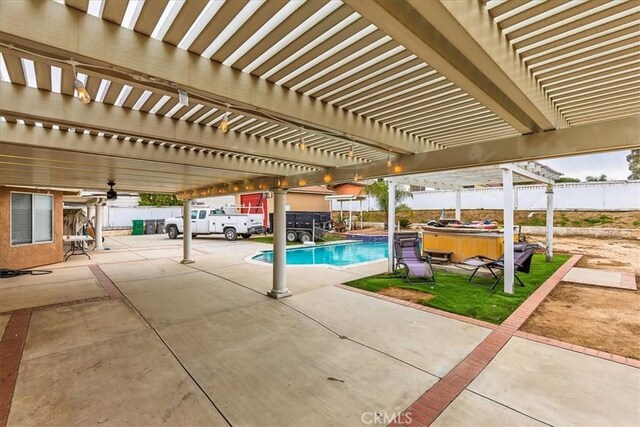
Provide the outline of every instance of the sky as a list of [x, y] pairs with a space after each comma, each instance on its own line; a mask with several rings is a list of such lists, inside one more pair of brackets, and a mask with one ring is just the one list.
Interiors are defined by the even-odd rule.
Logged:
[[594, 175], [598, 176], [603, 173], [607, 176], [609, 180], [626, 180], [630, 173], [626, 157], [631, 151], [629, 150], [597, 154], [593, 154], [576, 156], [545, 160], [539, 162], [552, 168], [568, 177], [579, 178], [584, 181], [587, 175]]

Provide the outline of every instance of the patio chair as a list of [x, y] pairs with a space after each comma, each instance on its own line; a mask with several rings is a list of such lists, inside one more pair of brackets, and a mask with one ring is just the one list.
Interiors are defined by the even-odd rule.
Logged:
[[394, 249], [395, 266], [394, 271], [397, 272], [399, 267], [403, 267], [405, 281], [410, 282], [410, 277], [422, 278], [435, 284], [436, 280], [433, 268], [431, 264], [429, 256], [423, 257], [420, 253], [419, 242], [418, 238], [404, 238], [395, 240]]
[[[492, 274], [495, 280], [491, 288], [493, 291], [504, 274], [504, 254], [496, 260], [485, 256], [480, 255], [466, 259], [456, 264], [459, 267], [472, 272], [468, 280], [471, 284], [473, 278], [480, 269], [485, 268]], [[516, 243], [514, 246], [514, 274], [516, 281], [524, 288], [524, 284], [518, 275], [517, 272], [528, 274], [531, 268], [531, 260], [538, 247], [537, 245], [532, 245], [525, 243]]]

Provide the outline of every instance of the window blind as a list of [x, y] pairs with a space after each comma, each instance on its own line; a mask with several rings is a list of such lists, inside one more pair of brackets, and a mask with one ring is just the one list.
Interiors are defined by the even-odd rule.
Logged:
[[53, 216], [53, 197], [49, 195], [34, 195], [34, 242], [48, 242], [53, 240], [52, 220]]
[[11, 193], [11, 241], [13, 245], [19, 244], [32, 243], [32, 194]]

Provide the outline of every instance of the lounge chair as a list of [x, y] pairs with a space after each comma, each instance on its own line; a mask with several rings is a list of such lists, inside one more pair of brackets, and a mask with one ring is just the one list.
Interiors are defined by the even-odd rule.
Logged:
[[404, 277], [408, 283], [411, 277], [422, 278], [435, 284], [436, 280], [433, 268], [431, 264], [429, 256], [424, 257], [420, 254], [419, 241], [417, 237], [415, 238], [406, 238], [396, 239], [394, 243], [395, 271], [398, 272], [398, 267], [402, 267]]
[[[504, 254], [496, 260], [485, 256], [479, 255], [475, 257], [468, 258], [455, 265], [466, 270], [473, 271], [468, 280], [471, 284], [473, 278], [478, 271], [483, 268], [487, 269], [493, 276], [496, 279], [491, 288], [493, 291], [504, 274]], [[528, 274], [531, 268], [531, 260], [538, 247], [537, 245], [532, 245], [525, 243], [516, 243], [514, 246], [514, 276], [520, 286], [524, 287], [524, 284], [518, 276], [517, 272]]]

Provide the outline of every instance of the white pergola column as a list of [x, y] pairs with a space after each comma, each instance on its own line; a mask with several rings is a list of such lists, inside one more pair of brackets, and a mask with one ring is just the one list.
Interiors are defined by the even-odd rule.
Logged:
[[95, 234], [95, 246], [94, 250], [102, 250], [104, 249], [102, 240], [103, 236], [103, 209], [102, 202], [98, 202], [95, 206], [96, 213], [95, 216], [95, 226], [94, 230]]
[[184, 200], [183, 203], [183, 258], [181, 262], [183, 264], [188, 264], [196, 262], [191, 259], [192, 251], [192, 233], [191, 210], [191, 200]]
[[396, 196], [396, 183], [392, 181], [387, 181], [388, 189], [388, 272], [393, 274], [394, 270], [394, 245], [395, 223], [395, 214], [396, 208], [395, 204]]
[[274, 191], [273, 238], [273, 282], [272, 289], [266, 294], [270, 297], [278, 299], [290, 296], [291, 294], [286, 285], [286, 190], [279, 189]]
[[95, 225], [94, 221], [91, 219], [95, 217], [95, 213], [96, 209], [95, 210], [95, 205], [90, 204], [88, 205], [87, 206], [87, 216], [88, 220], [92, 221], [92, 226], [93, 225]]
[[455, 219], [459, 221], [461, 220], [461, 190], [455, 190]]
[[504, 238], [504, 292], [512, 294], [514, 292], [513, 288], [514, 284], [514, 216], [514, 200], [513, 173], [511, 169], [507, 168], [502, 168], [503, 182], [503, 186], [504, 204], [503, 208]]
[[547, 198], [546, 225], [546, 262], [553, 262], [553, 241], [554, 205], [553, 207], [554, 189], [553, 184], [548, 184], [546, 192]]

